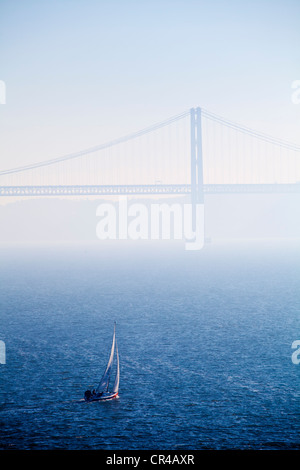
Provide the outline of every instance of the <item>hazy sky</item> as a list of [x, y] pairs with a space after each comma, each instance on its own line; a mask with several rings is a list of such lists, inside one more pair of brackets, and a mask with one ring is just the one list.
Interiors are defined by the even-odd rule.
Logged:
[[0, 80], [6, 81], [6, 104], [0, 106], [0, 170], [55, 157], [101, 143], [147, 126], [196, 106], [201, 106], [211, 111], [274, 136], [300, 143], [300, 106], [292, 103], [292, 82], [300, 79], [300, 0], [226, 0], [148, 0], [0, 0]]

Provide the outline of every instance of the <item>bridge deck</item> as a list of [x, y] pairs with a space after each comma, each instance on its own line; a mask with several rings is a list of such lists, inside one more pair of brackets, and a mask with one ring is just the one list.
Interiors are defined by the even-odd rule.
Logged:
[[[112, 185], [92, 186], [77, 185], [67, 186], [4, 186], [0, 187], [0, 196], [20, 196], [24, 197], [37, 196], [78, 196], [101, 195], [183, 195], [191, 193], [191, 185], [161, 185], [122, 185], [116, 186]], [[295, 184], [204, 184], [204, 194], [210, 194], [233, 193], [300, 193], [300, 183]]]

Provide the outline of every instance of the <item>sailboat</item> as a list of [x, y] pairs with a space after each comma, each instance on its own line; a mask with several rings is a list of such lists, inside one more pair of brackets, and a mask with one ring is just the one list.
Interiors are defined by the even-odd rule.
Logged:
[[[101, 401], [113, 399], [118, 397], [119, 385], [120, 370], [119, 363], [119, 357], [116, 336], [116, 323], [115, 323], [112, 343], [111, 350], [108, 362], [104, 373], [101, 379], [97, 388], [92, 392], [91, 390], [87, 390], [84, 395], [85, 401]], [[115, 379], [111, 391], [109, 391], [109, 386], [112, 366], [114, 358], [116, 352], [116, 357], [117, 367]]]

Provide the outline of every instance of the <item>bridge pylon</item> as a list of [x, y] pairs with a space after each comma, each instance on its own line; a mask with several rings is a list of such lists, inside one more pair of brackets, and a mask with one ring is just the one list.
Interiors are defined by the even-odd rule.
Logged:
[[190, 112], [191, 132], [191, 191], [192, 203], [204, 203], [203, 180], [203, 166], [202, 143], [202, 126], [201, 122], [202, 118], [201, 113], [201, 107], [191, 108]]
[[193, 226], [195, 222], [196, 204], [204, 204], [203, 170], [202, 140], [202, 118], [201, 107], [195, 108], [190, 108], [190, 118], [191, 140], [191, 201], [193, 209]]

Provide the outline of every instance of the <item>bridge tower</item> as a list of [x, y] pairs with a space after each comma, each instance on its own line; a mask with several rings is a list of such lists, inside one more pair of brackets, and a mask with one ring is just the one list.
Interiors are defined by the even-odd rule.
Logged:
[[190, 113], [191, 142], [191, 201], [193, 209], [193, 220], [195, 223], [195, 216], [196, 204], [204, 204], [203, 177], [203, 167], [202, 144], [202, 140], [201, 107], [195, 108], [191, 108]]
[[197, 107], [190, 110], [191, 134], [191, 195], [193, 204], [200, 203], [204, 203], [203, 182], [203, 169], [202, 146], [202, 135], [201, 112], [201, 108]]

